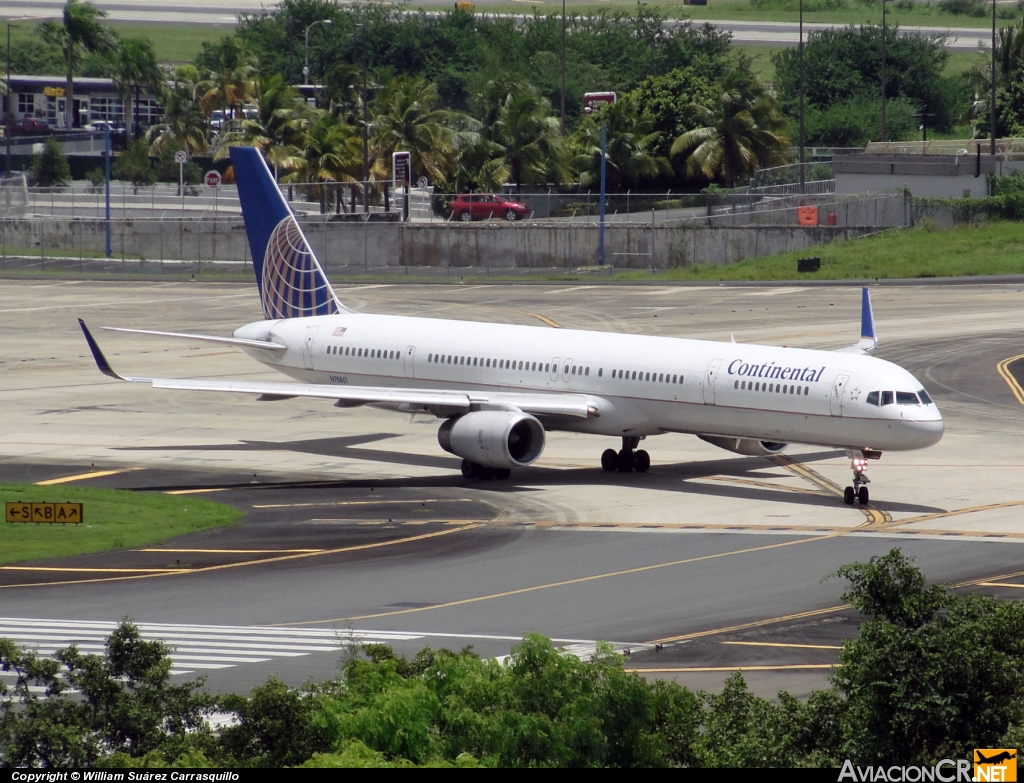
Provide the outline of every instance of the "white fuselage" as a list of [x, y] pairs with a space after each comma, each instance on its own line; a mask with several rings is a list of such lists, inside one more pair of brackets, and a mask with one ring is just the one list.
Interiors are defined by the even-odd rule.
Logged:
[[576, 394], [592, 397], [598, 414], [590, 419], [545, 419], [546, 427], [626, 438], [676, 432], [857, 449], [906, 450], [931, 446], [943, 436], [943, 420], [935, 404], [868, 404], [870, 392], [918, 393], [923, 387], [909, 372], [890, 362], [860, 354], [625, 334], [398, 316], [345, 313], [336, 315], [257, 322], [236, 330], [235, 337], [278, 342], [289, 348], [271, 357], [259, 349], [246, 349], [251, 356], [293, 378], [315, 384], [459, 390], [481, 393], [518, 392]]

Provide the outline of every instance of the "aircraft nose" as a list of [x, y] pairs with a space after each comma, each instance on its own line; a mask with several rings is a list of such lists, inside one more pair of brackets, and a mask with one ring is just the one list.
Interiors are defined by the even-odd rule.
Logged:
[[935, 410], [934, 418], [918, 419], [904, 422], [913, 433], [917, 448], [922, 448], [936, 444], [942, 439], [944, 432], [944, 422], [940, 413]]

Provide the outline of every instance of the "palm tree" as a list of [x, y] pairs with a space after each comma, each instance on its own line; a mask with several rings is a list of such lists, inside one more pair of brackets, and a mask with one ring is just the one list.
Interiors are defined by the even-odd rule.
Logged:
[[609, 190], [635, 188], [643, 182], [672, 172], [668, 160], [652, 153], [660, 141], [661, 133], [653, 131], [653, 120], [640, 118], [634, 102], [624, 98], [608, 108], [596, 117], [587, 117], [575, 135], [575, 142], [584, 148], [574, 161], [574, 167], [581, 172], [580, 185], [587, 187], [600, 182], [601, 155], [599, 123], [607, 126], [606, 147], [606, 183]]
[[290, 169], [300, 165], [297, 157], [304, 135], [310, 124], [310, 115], [306, 110], [306, 104], [300, 92], [288, 84], [279, 73], [258, 80], [256, 101], [258, 105], [257, 117], [243, 120], [239, 129], [222, 134], [218, 141], [215, 160], [227, 156], [230, 146], [242, 144], [257, 147], [263, 151], [269, 163], [277, 170], [281, 168]]
[[490, 140], [500, 147], [502, 157], [508, 167], [510, 176], [515, 183], [517, 192], [521, 191], [522, 184], [562, 183], [568, 181], [569, 176], [563, 139], [560, 133], [559, 119], [551, 115], [549, 102], [532, 91], [509, 93], [501, 102], [494, 122], [489, 131]]
[[319, 197], [321, 212], [326, 212], [329, 205], [329, 190], [321, 183], [342, 182], [358, 182], [361, 174], [362, 158], [362, 144], [357, 130], [353, 127], [342, 123], [327, 112], [319, 112], [316, 120], [306, 129], [295, 157], [295, 166], [289, 174], [282, 178], [283, 182], [313, 184], [312, 193]]
[[236, 111], [254, 98], [257, 90], [254, 76], [257, 64], [255, 58], [250, 55], [243, 41], [234, 36], [229, 35], [223, 37], [217, 46], [218, 70], [211, 77], [196, 85], [196, 93], [199, 104], [208, 117], [215, 109], [227, 109], [233, 119], [236, 115]]
[[100, 24], [99, 19], [107, 16], [106, 12], [99, 9], [87, 0], [68, 0], [63, 10], [62, 21], [45, 21], [39, 27], [40, 36], [46, 43], [60, 47], [66, 62], [66, 76], [65, 103], [68, 129], [78, 125], [78, 118], [74, 109], [74, 90], [73, 67], [82, 51], [105, 53], [113, 48], [112, 36], [109, 31]]
[[386, 171], [392, 153], [398, 151], [410, 151], [412, 170], [421, 174], [425, 174], [435, 181], [443, 180], [456, 151], [456, 134], [452, 127], [454, 116], [451, 112], [435, 108], [439, 100], [436, 87], [422, 78], [400, 79], [390, 83], [374, 102], [370, 133], [370, 145], [380, 166]]
[[150, 144], [151, 155], [158, 155], [168, 145], [175, 149], [185, 149], [194, 154], [205, 154], [207, 145], [206, 138], [208, 126], [208, 118], [202, 111], [194, 98], [195, 78], [199, 75], [190, 65], [177, 68], [172, 82], [169, 86], [161, 80], [158, 89], [163, 107], [164, 122], [151, 127], [147, 132], [147, 140]]
[[163, 77], [158, 65], [152, 44], [147, 38], [128, 38], [120, 41], [118, 46], [110, 53], [107, 66], [109, 74], [124, 103], [128, 146], [132, 143], [135, 135], [138, 131], [133, 112], [133, 91], [137, 91], [138, 87], [145, 84], [153, 85], [156, 90]]
[[720, 180], [730, 188], [742, 177], [749, 177], [758, 168], [786, 163], [785, 152], [791, 143], [783, 133], [787, 124], [772, 98], [752, 75], [742, 70], [736, 70], [724, 78], [717, 107], [713, 110], [696, 105], [690, 106], [708, 125], [684, 133], [675, 140], [670, 151], [670, 156], [685, 155], [687, 176], [702, 177], [710, 181]]

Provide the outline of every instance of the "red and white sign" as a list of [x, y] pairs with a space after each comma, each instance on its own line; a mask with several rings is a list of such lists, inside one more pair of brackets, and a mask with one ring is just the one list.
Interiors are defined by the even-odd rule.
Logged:
[[213, 189], [217, 189], [220, 185], [222, 181], [222, 176], [215, 170], [210, 170], [204, 176], [204, 182], [207, 187]]
[[617, 96], [615, 92], [589, 92], [584, 94], [584, 113], [589, 115], [603, 104], [616, 104]]

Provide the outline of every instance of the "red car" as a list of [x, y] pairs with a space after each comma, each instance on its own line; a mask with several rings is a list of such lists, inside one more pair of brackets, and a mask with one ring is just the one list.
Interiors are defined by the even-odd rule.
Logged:
[[30, 117], [26, 117], [11, 126], [10, 133], [11, 137], [19, 136], [44, 135], [50, 133], [50, 127], [46, 122]]
[[530, 209], [526, 204], [508, 200], [500, 196], [492, 194], [473, 194], [471, 195], [458, 195], [450, 204], [452, 211], [452, 219], [466, 221], [487, 219], [491, 217], [503, 218], [511, 222], [523, 219], [530, 214]]

